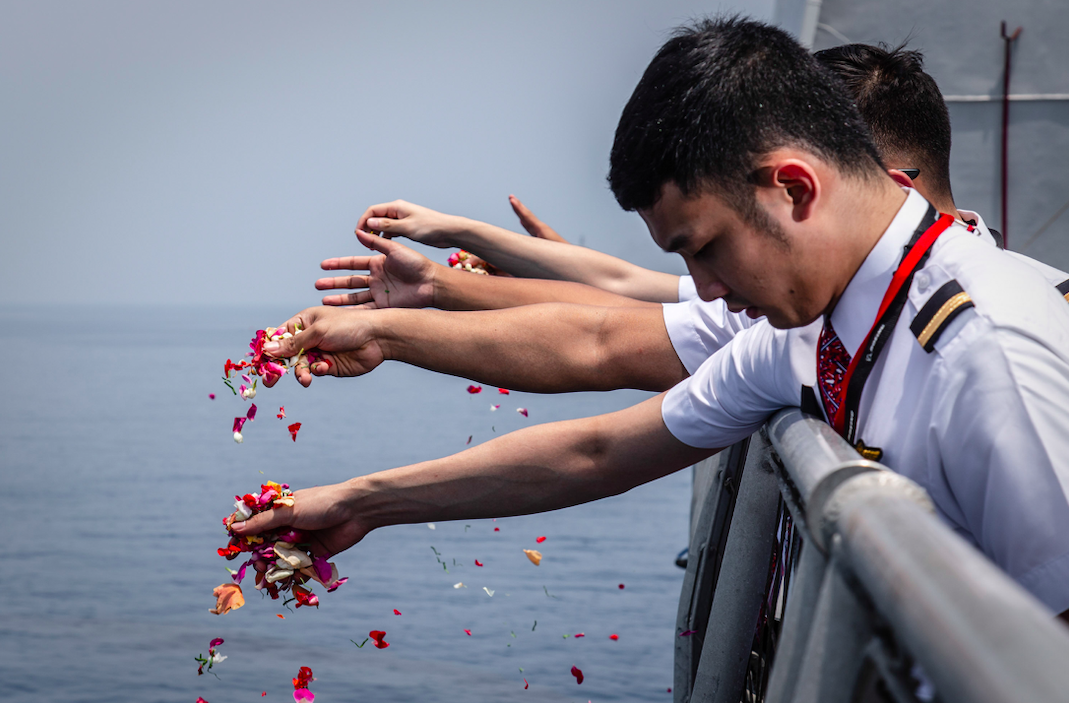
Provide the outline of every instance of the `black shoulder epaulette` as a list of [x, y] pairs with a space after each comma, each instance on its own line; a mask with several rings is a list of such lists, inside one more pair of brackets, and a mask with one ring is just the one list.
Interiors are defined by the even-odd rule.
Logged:
[[1069, 279], [1057, 285], [1056, 288], [1061, 295], [1069, 302]]
[[911, 323], [910, 328], [926, 352], [931, 353], [940, 336], [953, 319], [962, 312], [974, 306], [972, 300], [956, 280], [950, 280], [937, 290], [925, 304]]

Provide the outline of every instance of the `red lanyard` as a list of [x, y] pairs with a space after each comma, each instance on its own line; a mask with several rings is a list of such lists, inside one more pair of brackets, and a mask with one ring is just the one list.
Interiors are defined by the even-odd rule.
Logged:
[[856, 439], [858, 411], [861, 397], [865, 384], [901, 314], [915, 272], [923, 266], [935, 241], [954, 222], [954, 218], [946, 214], [940, 215], [930, 204], [929, 208], [906, 248], [905, 256], [893, 275], [892, 281], [882, 300], [876, 320], [858, 351], [853, 357], [844, 376], [839, 407], [832, 423], [837, 432], [853, 444]]

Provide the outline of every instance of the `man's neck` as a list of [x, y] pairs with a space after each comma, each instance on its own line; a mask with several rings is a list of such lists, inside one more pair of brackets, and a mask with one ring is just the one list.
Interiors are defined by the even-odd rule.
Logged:
[[846, 209], [837, 229], [840, 239], [839, 245], [846, 254], [836, 272], [836, 283], [832, 298], [824, 314], [830, 315], [836, 304], [860, 267], [888, 228], [907, 198], [907, 194], [888, 178], [854, 183], [843, 194], [849, 201], [850, 207]]

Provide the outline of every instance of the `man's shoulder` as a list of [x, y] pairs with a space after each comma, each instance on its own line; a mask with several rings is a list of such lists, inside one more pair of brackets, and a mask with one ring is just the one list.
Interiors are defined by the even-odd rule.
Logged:
[[1018, 258], [978, 240], [962, 227], [955, 226], [942, 237], [926, 265], [916, 274], [908, 296], [915, 312], [910, 327], [927, 352], [931, 350], [940, 332], [961, 330], [965, 324], [952, 324], [958, 316], [979, 316], [995, 330], [1019, 333], [1048, 344], [1069, 344], [1069, 304], [1041, 272]]

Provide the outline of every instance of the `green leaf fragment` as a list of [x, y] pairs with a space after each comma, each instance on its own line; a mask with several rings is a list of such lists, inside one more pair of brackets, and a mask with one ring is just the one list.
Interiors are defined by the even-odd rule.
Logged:
[[365, 639], [362, 643], [358, 644], [354, 640], [350, 639], [351, 642], [359, 648], [362, 648], [367, 642], [370, 638], [365, 638]]

